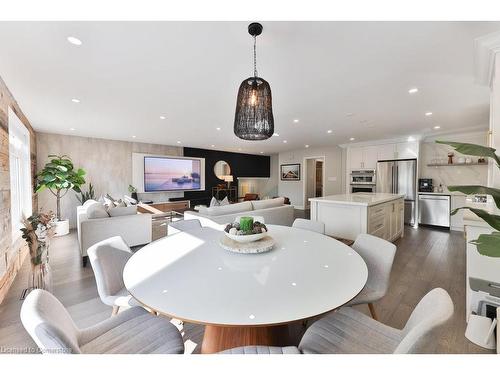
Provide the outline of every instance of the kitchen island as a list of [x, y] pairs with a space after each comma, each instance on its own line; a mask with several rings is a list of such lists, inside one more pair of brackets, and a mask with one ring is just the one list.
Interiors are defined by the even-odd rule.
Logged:
[[404, 210], [404, 196], [399, 194], [371, 193], [354, 193], [352, 194], [342, 194], [316, 198], [309, 198], [311, 209], [311, 220], [320, 221], [325, 224], [325, 234], [332, 236], [353, 240], [361, 233], [367, 233], [391, 241], [403, 236]]

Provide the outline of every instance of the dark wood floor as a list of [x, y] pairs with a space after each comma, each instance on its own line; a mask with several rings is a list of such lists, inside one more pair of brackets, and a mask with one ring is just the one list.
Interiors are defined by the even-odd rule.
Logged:
[[[455, 310], [454, 316], [448, 324], [436, 333], [435, 339], [428, 342], [423, 353], [485, 353], [489, 352], [471, 343], [464, 337], [465, 327], [465, 243], [462, 233], [442, 231], [421, 227], [417, 229], [405, 227], [405, 236], [396, 242], [398, 249], [396, 256], [388, 295], [375, 304], [380, 320], [384, 323], [397, 328], [402, 328], [416, 304], [431, 288], [442, 287], [449, 292], [454, 302]], [[80, 327], [92, 325], [109, 317], [112, 308], [101, 303], [98, 297], [94, 277], [91, 267], [81, 268], [76, 236], [73, 231], [70, 235], [54, 239], [51, 246], [51, 265], [53, 273], [54, 293], [68, 309], [71, 315]], [[29, 262], [26, 261], [7, 297], [0, 306], [0, 352], [15, 348], [34, 348], [35, 344], [24, 330], [19, 318], [21, 303], [19, 296], [27, 284], [27, 277], [29, 273]], [[182, 332], [185, 340], [187, 353], [198, 353], [204, 327], [186, 323]], [[295, 326], [292, 330], [296, 343], [300, 338], [303, 330]], [[297, 212], [296, 216], [307, 217], [306, 212]], [[367, 307], [361, 306], [361, 310], [368, 313]]]

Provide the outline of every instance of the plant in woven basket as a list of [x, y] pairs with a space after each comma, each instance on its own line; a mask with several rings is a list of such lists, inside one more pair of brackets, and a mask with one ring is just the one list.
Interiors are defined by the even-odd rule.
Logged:
[[93, 183], [89, 183], [89, 190], [87, 191], [83, 191], [83, 189], [80, 193], [80, 195], [76, 194], [75, 195], [79, 202], [83, 205], [86, 201], [91, 200], [95, 200], [96, 196], [94, 188], [92, 184]]
[[74, 166], [70, 158], [66, 155], [49, 155], [49, 158], [52, 158], [36, 176], [36, 193], [48, 189], [56, 198], [56, 214], [57, 220], [61, 221], [60, 201], [67, 193], [71, 189], [79, 193], [81, 192], [80, 186], [85, 183], [84, 174], [85, 176], [85, 171], [80, 168], [75, 171]]
[[[483, 255], [491, 257], [500, 257], [500, 216], [489, 213], [485, 210], [467, 207], [461, 207], [452, 211], [452, 215], [456, 214], [459, 210], [468, 209], [486, 222], [496, 230], [490, 234], [482, 234], [475, 240], [471, 241], [472, 244], [476, 245], [478, 252]], [[451, 142], [443, 141], [436, 141], [437, 143], [451, 146], [458, 152], [465, 155], [484, 157], [490, 158], [494, 160], [500, 170], [500, 157], [495, 153], [496, 149], [484, 146], [466, 143]], [[492, 188], [479, 185], [467, 185], [463, 186], [448, 186], [448, 190], [461, 192], [465, 194], [484, 194], [492, 196], [496, 206], [500, 209], [500, 189]]]
[[26, 240], [29, 248], [31, 271], [31, 278], [29, 279], [30, 289], [37, 288], [51, 290], [51, 283], [49, 261], [49, 243], [54, 234], [55, 215], [51, 212], [47, 213], [36, 213], [27, 218], [23, 218], [22, 222], [25, 226], [21, 228], [22, 234], [22, 238]]

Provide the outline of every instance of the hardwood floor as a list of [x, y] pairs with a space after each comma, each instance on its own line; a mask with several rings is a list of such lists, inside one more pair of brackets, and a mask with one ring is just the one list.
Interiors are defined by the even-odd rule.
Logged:
[[[427, 343], [422, 353], [486, 353], [490, 352], [471, 343], [464, 337], [465, 327], [465, 243], [462, 233], [442, 231], [421, 227], [417, 229], [405, 227], [405, 237], [397, 241], [398, 250], [396, 255], [388, 294], [374, 305], [380, 320], [384, 323], [397, 328], [402, 328], [416, 304], [431, 288], [442, 287], [448, 291], [454, 301], [455, 311], [452, 320], [436, 334], [434, 339]], [[82, 268], [77, 244], [76, 233], [72, 231], [70, 235], [54, 239], [51, 246], [50, 261], [53, 275], [54, 293], [68, 309], [78, 326], [83, 327], [90, 326], [111, 316], [111, 307], [102, 304], [98, 297], [92, 267]], [[22, 302], [18, 299], [26, 285], [29, 272], [29, 261], [27, 260], [4, 301], [0, 306], [0, 354], [15, 350], [25, 352], [27, 348], [36, 348], [35, 344], [24, 330], [19, 318], [19, 313]], [[182, 329], [186, 347], [186, 353], [199, 353], [204, 330], [203, 326], [185, 323]], [[301, 325], [294, 325], [290, 330], [294, 341], [298, 343], [303, 332]], [[360, 310], [369, 315], [368, 306], [360, 306]], [[307, 217], [307, 212], [297, 212], [296, 217]]]

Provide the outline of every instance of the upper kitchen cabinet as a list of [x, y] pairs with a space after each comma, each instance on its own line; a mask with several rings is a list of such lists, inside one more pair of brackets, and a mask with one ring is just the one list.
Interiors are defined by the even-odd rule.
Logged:
[[397, 143], [395, 144], [396, 148], [395, 153], [396, 151], [396, 155], [395, 159], [413, 159], [417, 158], [418, 152], [418, 146], [417, 142], [403, 142], [401, 143]]
[[409, 159], [413, 159], [417, 158], [418, 152], [418, 144], [415, 140], [411, 142], [405, 142], [386, 144], [377, 146], [378, 151], [377, 156], [377, 160], [386, 160]]
[[350, 155], [350, 170], [363, 169], [375, 169], [377, 161], [377, 146], [368, 146], [366, 147], [353, 147], [349, 149]]

